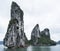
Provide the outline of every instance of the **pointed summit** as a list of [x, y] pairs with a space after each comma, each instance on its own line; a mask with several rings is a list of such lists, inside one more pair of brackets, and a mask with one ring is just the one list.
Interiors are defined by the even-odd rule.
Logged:
[[37, 27], [39, 27], [39, 24], [36, 24]]
[[16, 19], [20, 20], [18, 19], [23, 20], [23, 12], [21, 8], [16, 4], [18, 3], [12, 2], [11, 9], [11, 19]]
[[51, 39], [50, 38], [50, 32], [48, 28], [46, 28], [42, 31], [41, 32], [41, 36], [44, 37]]
[[39, 24], [36, 24], [34, 28], [33, 27], [33, 31], [39, 29]]
[[11, 9], [17, 9], [15, 10], [20, 9], [21, 11], [20, 7], [20, 5], [19, 7], [17, 3], [13, 1], [11, 7]]
[[15, 6], [19, 7], [16, 2], [13, 1], [11, 6], [13, 6], [11, 7]]
[[35, 24], [37, 25], [33, 28], [31, 35], [31, 38], [32, 44], [36, 45], [38, 41], [38, 38], [40, 38], [40, 33], [39, 24]]
[[25, 44], [27, 39], [24, 33], [24, 23], [23, 16], [23, 12], [18, 5], [14, 2], [12, 2], [11, 9], [11, 19], [9, 23], [7, 31], [4, 39], [3, 42], [4, 45], [9, 48], [18, 47], [24, 46], [23, 47], [27, 44]]
[[38, 25], [37, 23], [35, 27], [39, 27], [39, 23]]

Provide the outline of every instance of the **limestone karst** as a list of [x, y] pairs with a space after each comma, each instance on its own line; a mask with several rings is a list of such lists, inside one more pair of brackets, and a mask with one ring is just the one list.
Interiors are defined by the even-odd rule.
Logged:
[[31, 38], [30, 43], [33, 45], [56, 45], [56, 41], [55, 43], [54, 41], [50, 39], [50, 32], [48, 28], [46, 28], [42, 31], [40, 31], [38, 23], [33, 29], [31, 34]]
[[11, 18], [9, 22], [6, 34], [3, 41], [4, 46], [8, 47], [9, 48], [21, 47], [25, 47], [27, 45], [25, 44], [34, 45], [55, 45], [56, 43], [52, 40], [50, 38], [50, 32], [48, 28], [46, 28], [42, 31], [40, 31], [39, 26], [39, 24], [36, 24], [36, 25], [33, 29], [31, 33], [31, 40], [29, 40], [31, 41], [27, 40], [27, 38], [24, 31], [24, 23], [23, 16], [24, 14], [21, 8], [14, 2], [12, 2], [11, 9]]
[[40, 35], [41, 33], [41, 37], [45, 37], [50, 39], [50, 32], [48, 28], [46, 28], [42, 31], [41, 31]]
[[38, 23], [33, 29], [31, 34], [31, 38], [32, 44], [36, 45], [38, 41], [38, 38], [40, 38], [40, 31]]
[[25, 46], [26, 44], [24, 43], [28, 40], [27, 39], [24, 32], [24, 25], [23, 14], [24, 14], [20, 7], [14, 2], [12, 2], [11, 9], [11, 18], [9, 22], [8, 28], [4, 39], [3, 44], [9, 48], [16, 47]]

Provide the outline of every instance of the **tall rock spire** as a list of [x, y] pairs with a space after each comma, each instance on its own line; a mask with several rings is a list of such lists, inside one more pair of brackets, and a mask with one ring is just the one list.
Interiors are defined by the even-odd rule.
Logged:
[[11, 9], [11, 19], [18, 19], [19, 20], [20, 18], [20, 22], [22, 20], [23, 22], [23, 12], [19, 6], [14, 2], [12, 2]]
[[38, 40], [40, 37], [40, 33], [39, 24], [37, 24], [33, 29], [31, 35], [31, 40], [33, 45], [36, 45], [38, 41]]
[[10, 48], [14, 47], [18, 47], [25, 46], [25, 41], [27, 40], [25, 35], [24, 32], [24, 25], [23, 16], [23, 12], [19, 6], [14, 2], [12, 2], [11, 9], [11, 19], [9, 23], [7, 31], [3, 42], [4, 45]]
[[30, 43], [32, 45], [56, 45], [56, 41], [55, 43], [54, 41], [50, 39], [50, 32], [48, 28], [46, 28], [42, 31], [40, 32], [38, 23], [33, 29], [31, 34], [31, 38]]

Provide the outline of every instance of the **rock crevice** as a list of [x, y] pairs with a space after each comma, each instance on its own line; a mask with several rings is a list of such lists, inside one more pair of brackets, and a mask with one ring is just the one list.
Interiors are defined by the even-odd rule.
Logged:
[[14, 2], [12, 2], [11, 9], [11, 20], [9, 22], [8, 28], [3, 42], [4, 45], [10, 48], [13, 47], [15, 47], [18, 46], [16, 47], [25, 46], [25, 41], [27, 41], [27, 39], [24, 32], [24, 25], [23, 16], [23, 12], [19, 6]]
[[37, 24], [33, 29], [31, 35], [31, 40], [30, 41], [31, 45], [56, 45], [56, 41], [55, 43], [54, 41], [50, 39], [50, 32], [48, 28], [46, 28], [42, 31], [39, 30], [39, 25]]
[[28, 41], [24, 31], [24, 23], [23, 16], [24, 14], [20, 7], [14, 2], [12, 2], [11, 9], [11, 18], [9, 22], [9, 23], [6, 34], [3, 41], [4, 46], [8, 47], [9, 48], [20, 47], [24, 47], [28, 44], [29, 45], [56, 45], [56, 43], [52, 40], [50, 38], [50, 32], [48, 28], [47, 28], [42, 31], [40, 31], [39, 26], [39, 24], [36, 25], [33, 29], [31, 33], [31, 39], [32, 40]]

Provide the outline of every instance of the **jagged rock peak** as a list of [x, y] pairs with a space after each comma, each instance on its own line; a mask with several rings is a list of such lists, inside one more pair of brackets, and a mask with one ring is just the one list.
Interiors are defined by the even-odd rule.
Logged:
[[45, 35], [49, 36], [47, 35], [50, 35], [49, 29], [47, 28], [44, 29]]
[[40, 33], [39, 24], [35, 24], [37, 25], [33, 28], [31, 35], [31, 37], [32, 43], [36, 45], [38, 41], [38, 38], [40, 38]]
[[[13, 1], [11, 5], [11, 8], [15, 9], [16, 8], [16, 9], [18, 8], [21, 9], [20, 6], [18, 6], [18, 4], [16, 2]], [[17, 7], [17, 8], [16, 8]]]
[[[11, 19], [16, 19], [14, 18], [18, 19], [23, 20], [23, 14], [24, 14], [22, 10], [17, 4], [18, 3], [12, 2], [11, 9]], [[21, 17], [21, 18], [20, 19], [20, 17]]]
[[39, 27], [39, 24], [36, 24], [37, 27]]
[[23, 12], [18, 5], [14, 2], [12, 2], [11, 11], [11, 17], [8, 27], [5, 37], [3, 41], [3, 43], [6, 47], [10, 48], [17, 47], [25, 46], [25, 41], [26, 43], [27, 39], [24, 33], [24, 23], [23, 16]]
[[39, 24], [35, 24], [37, 25], [33, 28], [31, 35], [37, 36], [36, 35], [39, 37], [40, 37], [40, 33]]
[[16, 2], [13, 1], [11, 6], [14, 7], [16, 6], [19, 7]]
[[39, 24], [35, 24], [37, 25], [33, 28], [32, 32], [35, 30], [39, 29]]
[[35, 27], [39, 27], [39, 23], [38, 25], [37, 23]]
[[41, 32], [41, 37], [45, 37], [50, 39], [50, 32], [48, 28], [46, 28], [42, 31]]
[[44, 31], [49, 31], [49, 29], [47, 28], [45, 28]]

